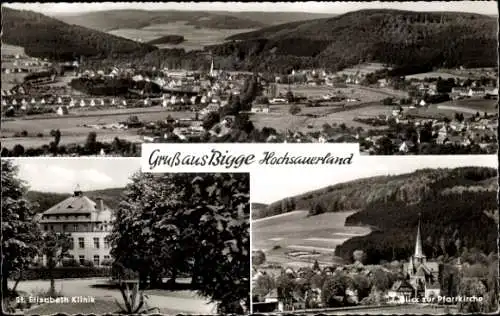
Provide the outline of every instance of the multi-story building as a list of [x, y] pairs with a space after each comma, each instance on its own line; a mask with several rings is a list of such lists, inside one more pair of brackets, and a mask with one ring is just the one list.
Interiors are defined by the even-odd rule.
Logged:
[[103, 200], [99, 199], [95, 202], [85, 196], [78, 185], [74, 192], [73, 196], [69, 197], [42, 213], [41, 217], [39, 222], [43, 231], [51, 231], [68, 233], [72, 239], [72, 246], [69, 251], [69, 255], [82, 264], [85, 260], [93, 262], [94, 266], [100, 266], [102, 263], [111, 259], [110, 252], [111, 247], [106, 237], [109, 235], [112, 229], [113, 213], [108, 207], [104, 205]]

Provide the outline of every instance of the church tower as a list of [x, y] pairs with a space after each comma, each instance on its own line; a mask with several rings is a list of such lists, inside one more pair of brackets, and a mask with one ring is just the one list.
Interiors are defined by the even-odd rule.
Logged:
[[212, 78], [213, 77], [215, 76], [214, 65], [214, 60], [212, 56], [210, 70], [209, 74]]
[[417, 264], [425, 263], [426, 259], [425, 255], [423, 253], [421, 235], [420, 222], [420, 216], [419, 214], [419, 219], [417, 231], [417, 235], [415, 247], [415, 252], [413, 257], [414, 259], [414, 263]]

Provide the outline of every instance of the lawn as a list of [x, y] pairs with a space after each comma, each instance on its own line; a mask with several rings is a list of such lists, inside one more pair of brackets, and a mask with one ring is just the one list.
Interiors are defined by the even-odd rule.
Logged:
[[252, 242], [254, 250], [260, 249], [265, 251], [268, 262], [290, 265], [295, 265], [303, 263], [309, 264], [317, 260], [323, 262], [331, 263], [335, 247], [352, 237], [364, 235], [370, 232], [369, 228], [359, 227], [344, 227], [346, 217], [354, 213], [351, 212], [326, 213], [311, 217], [307, 217], [308, 211], [295, 211], [288, 213], [256, 220], [252, 222]]
[[[136, 141], [140, 140], [136, 129], [123, 130], [107, 129], [96, 129], [83, 126], [85, 124], [89, 125], [100, 124], [110, 124], [125, 121], [132, 115], [136, 116], [142, 121], [155, 121], [164, 119], [169, 115], [175, 118], [192, 118], [194, 113], [185, 111], [175, 112], [167, 111], [160, 107], [152, 107], [153, 108], [117, 109], [97, 110], [74, 113], [69, 116], [62, 117], [51, 115], [40, 116], [36, 118], [30, 117], [26, 119], [20, 118], [2, 121], [2, 146], [10, 148], [19, 143], [25, 147], [40, 146], [48, 143], [54, 139], [49, 134], [52, 129], [59, 129], [62, 135], [61, 140], [61, 144], [75, 143], [84, 143], [88, 133], [93, 131], [97, 133], [98, 141], [111, 141], [116, 137]], [[20, 133], [25, 130], [31, 137], [18, 138], [13, 136], [14, 133]], [[44, 137], [37, 137], [38, 133], [43, 133]]]
[[454, 111], [474, 114], [479, 111], [481, 115], [485, 112], [492, 113], [497, 113], [498, 111], [496, 107], [498, 103], [498, 100], [478, 98], [467, 98], [465, 99], [457, 100], [445, 102], [438, 105], [439, 108], [454, 110]]
[[[251, 120], [257, 128], [271, 127], [280, 132], [287, 130], [296, 130], [304, 132], [322, 131], [322, 126], [326, 123], [339, 125], [343, 123], [349, 127], [360, 127], [364, 129], [382, 129], [386, 127], [375, 127], [362, 123], [353, 121], [354, 118], [365, 116], [390, 115], [393, 107], [382, 106], [379, 102], [363, 103], [358, 102], [348, 106], [345, 110], [339, 110], [339, 107], [323, 107], [309, 108], [301, 106], [302, 111], [297, 115], [293, 116], [288, 112], [290, 105], [288, 104], [270, 106], [270, 113], [256, 113], [251, 116]], [[311, 117], [307, 115], [313, 115], [317, 117]]]
[[82, 314], [86, 315], [93, 314], [98, 315], [108, 313], [115, 313], [119, 311], [119, 309], [115, 303], [115, 302], [110, 300], [96, 299], [94, 303], [81, 303], [79, 304], [75, 303], [53, 304], [45, 304], [34, 308], [29, 311], [24, 313], [26, 315], [50, 315], [58, 313], [64, 313], [69, 315]]

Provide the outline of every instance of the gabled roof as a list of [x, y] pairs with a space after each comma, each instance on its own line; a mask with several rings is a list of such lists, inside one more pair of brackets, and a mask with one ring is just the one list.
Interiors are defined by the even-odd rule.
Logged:
[[68, 198], [55, 205], [43, 213], [44, 215], [57, 214], [67, 214], [72, 213], [70, 214], [78, 213], [87, 214], [96, 211], [96, 203], [91, 200], [85, 196], [72, 196]]
[[395, 282], [391, 288], [392, 291], [403, 292], [409, 291], [413, 291], [414, 290], [412, 286], [405, 280], [399, 280]]

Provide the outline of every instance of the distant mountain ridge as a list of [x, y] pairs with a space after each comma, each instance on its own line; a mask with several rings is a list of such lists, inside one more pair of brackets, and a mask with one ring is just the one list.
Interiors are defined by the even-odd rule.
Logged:
[[342, 69], [363, 62], [379, 62], [401, 66], [413, 66], [417, 65], [421, 68], [467, 66], [465, 67], [497, 66], [497, 34], [498, 24], [497, 19], [480, 14], [449, 12], [419, 12], [396, 10], [361, 10], [330, 18], [326, 18], [276, 25], [254, 31], [234, 35], [227, 38], [228, 43], [212, 47], [211, 50], [223, 56], [232, 57], [246, 67], [261, 70], [279, 68], [282, 64], [292, 68], [333, 68]]
[[[497, 249], [498, 228], [496, 222], [486, 215], [485, 211], [496, 210], [498, 185], [497, 170], [493, 168], [472, 167], [449, 169], [422, 169], [412, 173], [393, 176], [382, 176], [369, 178], [338, 184], [271, 203], [266, 209], [253, 209], [252, 218], [256, 219], [285, 213], [297, 209], [308, 209], [311, 216], [326, 212], [357, 211], [346, 219], [346, 226], [359, 226], [376, 227], [377, 229], [368, 235], [352, 238], [335, 248], [335, 254], [348, 260], [352, 259], [353, 250], [361, 249], [366, 252], [374, 264], [381, 260], [407, 259], [414, 247], [414, 240], [408, 240], [409, 234], [414, 234], [420, 213], [422, 220], [422, 233], [426, 240], [427, 253], [431, 253], [433, 248], [443, 237], [446, 248], [453, 248], [456, 240], [460, 239], [464, 247], [479, 249], [487, 254]], [[288, 209], [291, 200], [294, 207]]]
[[190, 11], [168, 10], [149, 11], [147, 10], [110, 10], [108, 11], [98, 11], [79, 14], [67, 15], [54, 15], [54, 17], [69, 24], [74, 24], [106, 32], [117, 29], [125, 28], [130, 29], [138, 29], [157, 24], [171, 23], [175, 22], [184, 21], [189, 25], [202, 28], [223, 29], [257, 29], [279, 23], [283, 23], [292, 21], [313, 19], [333, 15], [293, 12], [289, 13], [281, 12], [241, 12], [219, 11]]
[[[69, 194], [60, 193], [47, 192], [33, 191], [28, 191], [27, 198], [30, 202], [34, 204], [36, 213], [40, 213], [46, 211], [51, 207], [71, 196], [70, 192]], [[117, 210], [118, 206], [121, 201], [121, 197], [123, 192], [126, 188], [111, 188], [107, 189], [90, 191], [83, 192], [83, 194], [89, 198], [94, 201], [98, 198], [102, 198], [105, 205], [106, 205], [113, 210]]]
[[158, 49], [154, 46], [140, 43], [116, 36], [79, 26], [71, 25], [39, 13], [16, 10], [2, 6], [2, 42], [9, 44], [23, 47], [29, 56], [59, 60], [73, 60], [82, 56], [100, 58], [127, 56], [141, 56]]
[[391, 201], [411, 205], [424, 200], [430, 196], [437, 196], [442, 192], [447, 192], [451, 189], [460, 186], [481, 186], [495, 192], [498, 186], [496, 180], [496, 170], [492, 168], [465, 167], [452, 169], [422, 169], [411, 173], [392, 176], [380, 176], [365, 178], [337, 184], [270, 203], [265, 209], [260, 208], [260, 212], [252, 214], [254, 219], [262, 218], [281, 214], [291, 210], [283, 209], [284, 202], [292, 199], [296, 209], [310, 209], [319, 204], [324, 212], [336, 212], [362, 209], [373, 203], [382, 203]]

